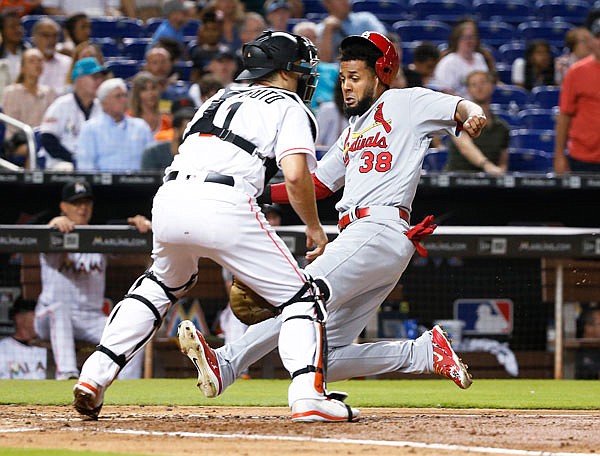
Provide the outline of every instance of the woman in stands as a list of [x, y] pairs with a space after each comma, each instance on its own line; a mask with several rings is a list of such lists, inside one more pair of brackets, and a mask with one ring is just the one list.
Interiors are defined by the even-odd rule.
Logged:
[[[34, 128], [40, 125], [45, 111], [49, 105], [53, 102], [56, 97], [54, 90], [47, 86], [39, 84], [39, 79], [43, 69], [44, 61], [44, 57], [41, 52], [34, 47], [23, 52], [20, 71], [15, 83], [6, 87], [2, 96], [2, 105], [4, 113]], [[17, 129], [7, 124], [6, 139], [10, 139], [14, 135]]]
[[90, 39], [91, 33], [91, 24], [90, 19], [86, 13], [77, 13], [68, 17], [63, 25], [64, 41], [57, 46], [57, 50], [62, 53], [71, 57], [73, 57], [74, 49], [81, 43], [86, 42]]
[[548, 42], [542, 39], [530, 41], [525, 51], [525, 57], [515, 59], [512, 66], [512, 80], [513, 84], [524, 88], [530, 91], [535, 87], [539, 86], [555, 84], [554, 68], [554, 59], [551, 48]]
[[146, 71], [141, 71], [133, 77], [132, 84], [129, 116], [143, 118], [150, 127], [156, 139], [159, 140], [164, 132], [171, 129], [171, 117], [167, 114], [162, 114], [159, 109], [160, 93], [160, 89], [158, 79], [150, 73]]

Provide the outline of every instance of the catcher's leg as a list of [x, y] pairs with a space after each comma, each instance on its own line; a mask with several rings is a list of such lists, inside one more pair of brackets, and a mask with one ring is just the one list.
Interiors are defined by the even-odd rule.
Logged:
[[343, 402], [345, 394], [329, 394], [326, 387], [327, 347], [325, 328], [326, 316], [325, 304], [330, 294], [328, 285], [323, 281], [314, 281], [308, 276], [305, 286], [289, 301], [282, 306], [282, 324], [279, 339], [279, 351], [283, 364], [292, 376], [292, 382], [288, 391], [288, 399], [292, 412], [292, 420], [297, 421], [352, 421], [358, 419], [359, 411], [350, 407]]

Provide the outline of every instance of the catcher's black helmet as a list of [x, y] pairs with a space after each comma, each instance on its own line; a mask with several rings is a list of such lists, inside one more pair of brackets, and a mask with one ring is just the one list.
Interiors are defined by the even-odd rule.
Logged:
[[276, 70], [285, 70], [299, 73], [302, 75], [299, 81], [298, 93], [305, 102], [310, 101], [316, 85], [317, 78], [316, 67], [319, 61], [316, 48], [310, 40], [301, 36], [285, 32], [266, 31], [254, 40], [244, 44], [242, 51], [243, 71], [236, 77], [236, 82], [254, 80], [259, 79]]

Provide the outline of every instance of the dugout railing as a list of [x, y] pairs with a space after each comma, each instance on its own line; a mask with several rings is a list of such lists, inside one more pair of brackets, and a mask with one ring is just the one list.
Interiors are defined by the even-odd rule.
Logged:
[[[572, 351], [582, 346], [600, 347], [600, 340], [581, 340], [573, 329], [573, 303], [598, 301], [600, 293], [600, 229], [552, 227], [446, 227], [442, 226], [423, 243], [429, 252], [428, 259], [415, 257], [392, 294], [384, 304], [378, 318], [369, 324], [363, 336], [368, 339], [390, 336], [381, 332], [387, 316], [414, 319], [426, 326], [438, 319], [454, 318], [452, 304], [457, 299], [490, 298], [511, 299], [514, 304], [512, 312], [514, 332], [499, 339], [509, 343], [515, 351], [525, 352], [534, 357], [536, 352], [546, 354], [553, 351], [553, 377], [559, 379], [565, 377], [572, 377]], [[27, 299], [37, 299], [40, 290], [38, 252], [101, 252], [110, 254], [107, 275], [107, 294], [114, 302], [123, 295], [136, 277], [148, 266], [152, 241], [151, 234], [141, 234], [128, 226], [94, 226], [78, 227], [73, 233], [63, 234], [44, 226], [24, 225], [0, 225], [1, 287], [19, 289]], [[207, 260], [202, 260], [200, 280], [189, 296], [199, 302], [207, 320], [212, 320], [226, 299], [219, 266]], [[294, 253], [302, 256], [305, 243], [304, 228], [300, 226], [285, 226], [277, 230]], [[154, 352], [149, 350], [146, 369], [149, 377], [162, 366], [154, 366]], [[7, 314], [10, 303], [0, 303], [0, 324], [7, 325]], [[174, 348], [173, 340], [167, 343], [163, 333], [157, 346]], [[327, 232], [333, 240], [337, 233], [336, 226], [326, 226]]]

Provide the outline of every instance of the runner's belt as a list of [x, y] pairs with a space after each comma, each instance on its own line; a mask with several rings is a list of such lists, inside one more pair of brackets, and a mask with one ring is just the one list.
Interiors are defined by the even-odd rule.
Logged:
[[354, 208], [347, 211], [341, 216], [338, 222], [338, 227], [340, 232], [353, 222], [359, 219], [370, 216], [376, 216], [384, 218], [388, 218], [397, 216], [409, 223], [410, 217], [408, 212], [404, 209], [390, 206], [379, 206], [373, 207]]

